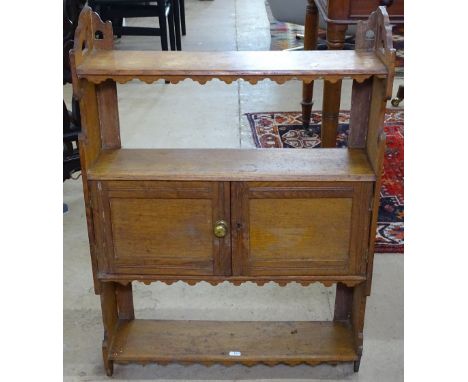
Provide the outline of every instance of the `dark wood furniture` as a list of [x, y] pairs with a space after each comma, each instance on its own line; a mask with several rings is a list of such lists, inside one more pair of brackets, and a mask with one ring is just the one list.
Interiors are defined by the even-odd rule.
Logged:
[[[387, 6], [391, 24], [404, 24], [404, 0], [309, 0], [306, 12], [304, 50], [313, 50], [317, 48], [318, 26], [318, 15], [325, 21], [327, 26], [326, 37], [328, 49], [333, 50], [342, 50], [345, 43], [345, 34], [349, 24], [357, 24], [360, 20], [367, 19], [370, 13], [378, 6]], [[324, 82], [321, 132], [322, 138], [322, 147], [335, 147], [341, 96], [341, 80], [334, 83], [328, 81]], [[313, 96], [313, 83], [303, 83], [303, 99], [302, 103], [303, 123], [305, 127], [309, 128]]]
[[[83, 130], [80, 140], [84, 192], [95, 292], [100, 295], [104, 327], [103, 358], [107, 374], [112, 376], [114, 363], [185, 362], [234, 364], [285, 364], [354, 362], [354, 370], [358, 371], [363, 348], [363, 333], [366, 298], [370, 293], [376, 224], [385, 138], [383, 126], [386, 99], [392, 86], [395, 58], [388, 16], [383, 7], [373, 13], [367, 22], [359, 22], [356, 51], [250, 52], [133, 52], [112, 50], [112, 24], [103, 22], [87, 7], [81, 14], [71, 55], [74, 92], [80, 100]], [[149, 84], [161, 79], [175, 83], [188, 78], [203, 84], [212, 79], [219, 79], [227, 83], [240, 79], [255, 83], [266, 78], [281, 83], [295, 78], [309, 83], [318, 78], [333, 82], [350, 77], [354, 84], [348, 149], [285, 150], [197, 149], [121, 149], [116, 84], [138, 79]], [[306, 285], [315, 282], [337, 286], [334, 320], [327, 322], [236, 322], [143, 320], [135, 318], [131, 283], [161, 281], [169, 284], [181, 280], [193, 285], [203, 280], [214, 285], [226, 281], [238, 285], [249, 280], [261, 285], [272, 280], [282, 286], [294, 281]], [[94, 39], [98, 30], [104, 39]]]
[[181, 25], [182, 35], [186, 36], [186, 27], [185, 8], [185, 0], [179, 0], [180, 6], [180, 19]]
[[[69, 179], [77, 172], [81, 170], [78, 145], [78, 136], [81, 130], [81, 126], [79, 106], [76, 99], [72, 97], [71, 104], [71, 111], [68, 110], [64, 99], [63, 104], [63, 181]], [[69, 52], [73, 45], [73, 41], [79, 15], [87, 0], [63, 0], [63, 84], [72, 83]]]
[[71, 113], [67, 108], [65, 102], [63, 102], [63, 181], [72, 178], [73, 174], [80, 171], [81, 169], [78, 144], [78, 138], [81, 131], [81, 124], [79, 116], [79, 109], [76, 103], [73, 107], [73, 111]]
[[[169, 32], [169, 41], [171, 50], [181, 50], [181, 32], [180, 17], [179, 0], [155, 0], [151, 1], [137, 0], [90, 0], [89, 3], [93, 10], [97, 12], [104, 21], [111, 20], [113, 23], [113, 31], [119, 38], [123, 35], [144, 36], [160, 36], [162, 50], [168, 50], [168, 30]], [[157, 17], [159, 22], [159, 27], [147, 27], [123, 26], [123, 17]]]

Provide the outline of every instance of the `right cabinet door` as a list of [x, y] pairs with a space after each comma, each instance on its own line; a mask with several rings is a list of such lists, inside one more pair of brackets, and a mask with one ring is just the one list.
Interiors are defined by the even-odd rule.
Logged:
[[365, 254], [369, 239], [370, 207], [373, 184], [366, 182], [235, 182], [231, 184], [232, 254], [233, 275], [293, 275], [327, 275], [364, 274]]

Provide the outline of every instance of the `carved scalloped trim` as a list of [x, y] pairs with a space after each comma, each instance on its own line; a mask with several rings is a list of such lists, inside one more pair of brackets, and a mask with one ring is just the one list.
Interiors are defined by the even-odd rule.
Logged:
[[114, 360], [112, 361], [118, 364], [138, 364], [144, 366], [151, 364], [158, 364], [164, 366], [172, 364], [177, 364], [185, 366], [189, 366], [195, 364], [199, 364], [208, 367], [215, 365], [223, 365], [228, 367], [240, 364], [249, 367], [262, 364], [272, 367], [280, 364], [288, 366], [296, 366], [301, 364], [305, 364], [311, 366], [315, 366], [321, 364], [330, 364], [334, 366], [338, 365], [340, 363], [353, 362], [355, 361], [286, 361], [288, 360], [280, 361], [245, 361], [241, 360], [225, 361], [132, 361]]
[[79, 78], [84, 78], [93, 83], [98, 84], [110, 79], [122, 84], [124, 84], [132, 80], [139, 80], [148, 84], [161, 80], [168, 81], [173, 84], [176, 84], [186, 79], [190, 79], [193, 81], [203, 85], [212, 80], [216, 79], [228, 84], [230, 84], [235, 81], [241, 79], [254, 85], [261, 81], [268, 79], [281, 85], [290, 80], [300, 80], [308, 84], [309, 84], [313, 81], [320, 79], [334, 83], [346, 78], [350, 78], [360, 83], [375, 75], [373, 74], [358, 74], [354, 75], [334, 75], [312, 76], [305, 77], [299, 76], [250, 76], [246, 75], [226, 76], [172, 76], [150, 75], [139, 75], [135, 76], [131, 75], [79, 75]]
[[349, 287], [353, 287], [365, 281], [364, 279], [350, 280], [304, 280], [258, 279], [251, 278], [253, 279], [212, 279], [214, 280], [206, 279], [165, 279], [143, 280], [136, 279], [128, 280], [122, 280], [114, 281], [124, 286], [134, 281], [140, 282], [149, 285], [155, 282], [160, 282], [169, 285], [180, 281], [192, 286], [194, 286], [201, 282], [205, 282], [215, 286], [224, 282], [228, 282], [236, 286], [239, 286], [244, 283], [251, 282], [259, 286], [263, 286], [268, 283], [274, 283], [281, 287], [283, 287], [290, 283], [296, 283], [305, 286], [315, 283], [322, 283], [325, 287], [329, 287], [338, 282], [342, 283]]

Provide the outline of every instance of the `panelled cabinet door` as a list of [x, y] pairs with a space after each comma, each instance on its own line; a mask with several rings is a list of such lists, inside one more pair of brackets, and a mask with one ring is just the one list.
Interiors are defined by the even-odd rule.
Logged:
[[93, 199], [94, 220], [98, 223], [95, 228], [98, 246], [98, 271], [106, 273], [172, 275], [229, 275], [231, 271], [230, 233], [228, 228], [216, 237], [214, 233], [215, 223], [220, 220], [229, 221], [229, 183], [219, 182], [137, 181], [102, 181], [90, 183]]
[[364, 270], [364, 253], [368, 244], [368, 227], [370, 220], [369, 204], [372, 192], [372, 183], [356, 182], [236, 182], [231, 184], [233, 239], [233, 275], [321, 275], [362, 274]]

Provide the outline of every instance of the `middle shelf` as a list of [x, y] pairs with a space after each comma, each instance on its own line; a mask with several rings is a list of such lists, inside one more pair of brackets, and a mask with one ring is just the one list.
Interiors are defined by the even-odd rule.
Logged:
[[197, 180], [214, 181], [338, 181], [375, 181], [376, 177], [368, 160], [365, 150], [361, 149], [336, 149], [297, 150], [293, 149], [131, 149], [103, 150], [96, 162], [88, 171], [88, 179], [93, 180], [178, 180], [193, 181]]

